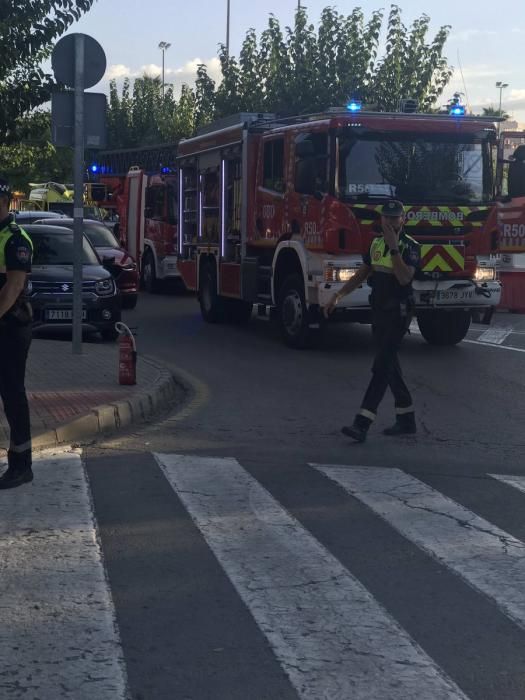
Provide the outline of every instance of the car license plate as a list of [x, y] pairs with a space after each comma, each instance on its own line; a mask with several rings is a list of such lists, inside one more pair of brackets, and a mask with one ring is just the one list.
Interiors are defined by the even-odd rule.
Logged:
[[437, 291], [437, 299], [445, 301], [458, 301], [469, 300], [474, 297], [474, 290], [455, 290], [451, 290]]
[[[54, 309], [52, 310], [46, 310], [46, 316], [47, 320], [73, 320], [73, 314], [72, 310], [66, 310]], [[87, 316], [86, 315], [86, 310], [82, 310], [82, 319], [85, 320]]]

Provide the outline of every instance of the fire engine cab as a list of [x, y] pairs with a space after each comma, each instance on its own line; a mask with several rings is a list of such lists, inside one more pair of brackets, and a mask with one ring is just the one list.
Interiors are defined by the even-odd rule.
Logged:
[[[421, 244], [422, 274], [414, 283], [417, 319], [421, 333], [430, 344], [456, 344], [466, 336], [472, 318], [488, 323], [502, 295], [494, 257], [505, 249], [505, 237], [500, 236], [500, 207], [511, 206], [517, 226], [525, 225], [525, 197], [508, 203], [498, 201], [497, 136], [493, 119], [463, 116], [360, 112], [335, 109], [322, 114], [280, 120], [270, 114], [241, 114], [202, 129], [196, 137], [179, 142], [177, 159], [178, 171], [179, 270], [188, 289], [197, 290], [203, 318], [210, 322], [249, 320], [254, 303], [262, 311], [270, 306], [279, 320], [284, 340], [291, 346], [305, 347], [324, 323], [321, 308], [355, 272], [375, 236], [380, 235], [380, 208], [392, 197], [405, 202], [407, 232]], [[369, 288], [366, 284], [339, 303], [335, 316], [362, 323], [370, 321]], [[525, 250], [525, 241], [511, 243]]]

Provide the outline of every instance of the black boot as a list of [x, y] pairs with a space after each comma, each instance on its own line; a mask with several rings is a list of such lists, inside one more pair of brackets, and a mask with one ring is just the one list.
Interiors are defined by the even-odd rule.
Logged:
[[398, 436], [415, 434], [417, 430], [415, 418], [415, 413], [405, 413], [397, 416], [395, 424], [390, 428], [384, 429], [383, 434], [389, 436]]
[[0, 490], [4, 490], [18, 487], [33, 480], [33, 474], [31, 466], [31, 451], [27, 451], [22, 453], [16, 453], [8, 451], [8, 468], [4, 474], [0, 477]]
[[355, 418], [353, 424], [350, 426], [345, 426], [340, 430], [344, 435], [351, 438], [357, 442], [362, 443], [366, 440], [368, 430], [372, 422], [369, 418], [368, 418], [359, 414]]

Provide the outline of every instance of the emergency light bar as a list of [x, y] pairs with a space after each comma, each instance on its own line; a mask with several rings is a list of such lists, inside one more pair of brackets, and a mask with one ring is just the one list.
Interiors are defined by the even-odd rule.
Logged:
[[466, 112], [465, 106], [458, 104], [455, 105], [451, 107], [449, 112], [450, 116], [465, 116]]
[[357, 112], [361, 111], [362, 107], [362, 102], [358, 100], [351, 100], [347, 105], [347, 110], [354, 113]]

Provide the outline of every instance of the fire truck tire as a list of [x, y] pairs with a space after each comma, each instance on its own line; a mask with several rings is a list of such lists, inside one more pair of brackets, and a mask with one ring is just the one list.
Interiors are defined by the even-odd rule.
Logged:
[[431, 345], [444, 346], [456, 345], [466, 337], [471, 323], [471, 316], [469, 311], [462, 309], [450, 311], [426, 311], [418, 315], [418, 325], [421, 333], [425, 340]]
[[146, 292], [151, 293], [156, 293], [159, 289], [159, 281], [156, 274], [155, 260], [152, 252], [148, 249], [145, 250], [142, 262], [141, 279], [142, 285]]
[[231, 322], [235, 324], [242, 325], [249, 322], [251, 318], [253, 309], [253, 304], [245, 301], [234, 299], [228, 299], [226, 308], [228, 319]]
[[282, 336], [285, 343], [291, 347], [301, 349], [309, 347], [312, 342], [312, 333], [309, 327], [309, 321], [308, 308], [306, 304], [304, 290], [304, 284], [302, 278], [299, 274], [292, 274], [285, 278], [279, 294], [278, 307], [278, 318]]
[[214, 265], [208, 263], [204, 265], [201, 271], [199, 286], [199, 300], [202, 316], [207, 323], [218, 323], [224, 320], [225, 316], [225, 300], [217, 294], [217, 284], [216, 271]]

